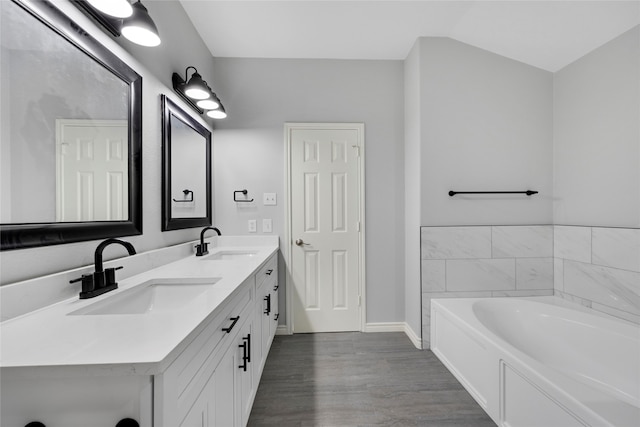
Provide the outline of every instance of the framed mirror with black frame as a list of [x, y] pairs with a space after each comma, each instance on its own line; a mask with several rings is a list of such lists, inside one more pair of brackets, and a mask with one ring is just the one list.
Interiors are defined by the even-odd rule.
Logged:
[[13, 0], [0, 2], [2, 21], [0, 32], [1, 57], [0, 84], [3, 105], [0, 111], [0, 151], [1, 167], [0, 220], [1, 250], [20, 249], [142, 234], [142, 77], [117, 56], [79, 26], [49, 1], [27, 2]]
[[162, 121], [162, 151], [163, 155], [162, 186], [163, 190], [162, 201], [162, 231], [207, 226], [212, 225], [211, 164], [211, 132], [169, 98], [165, 95], [161, 95]]

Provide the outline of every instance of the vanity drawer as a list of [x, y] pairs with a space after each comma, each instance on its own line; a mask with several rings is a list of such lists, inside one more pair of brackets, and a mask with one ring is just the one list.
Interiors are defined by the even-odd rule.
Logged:
[[272, 255], [258, 271], [255, 276], [256, 278], [256, 284], [259, 288], [265, 281], [270, 279], [274, 281], [277, 277], [278, 272], [277, 269], [277, 254]]

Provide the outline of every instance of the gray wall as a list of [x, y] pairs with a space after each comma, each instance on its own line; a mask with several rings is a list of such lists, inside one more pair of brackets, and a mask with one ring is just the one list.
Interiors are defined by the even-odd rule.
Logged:
[[640, 227], [640, 25], [588, 54], [554, 74], [554, 223], [568, 225], [607, 226], [616, 227]]
[[[421, 45], [421, 83], [422, 103], [421, 116], [422, 138], [421, 165], [422, 188], [421, 225], [550, 224], [552, 220], [552, 170], [553, 136], [552, 73], [447, 38], [425, 38]], [[534, 196], [461, 196], [449, 197], [447, 191], [522, 190], [534, 189], [541, 192]]]
[[[420, 229], [414, 226], [416, 214], [422, 226], [548, 224], [552, 222], [552, 152], [553, 146], [552, 123], [552, 74], [548, 72], [448, 38], [420, 38], [405, 63], [405, 141], [407, 186], [406, 219], [406, 321], [415, 332], [420, 329]], [[502, 191], [527, 189], [540, 191], [536, 196], [448, 196], [448, 191]], [[415, 203], [409, 197], [408, 192], [415, 194]]]
[[[215, 211], [216, 223], [225, 234], [247, 234], [247, 219], [258, 219], [258, 233], [262, 233], [261, 218], [273, 219], [273, 233], [280, 235], [282, 252], [289, 250], [284, 239], [285, 197], [284, 191], [285, 179], [284, 122], [361, 122], [365, 123], [366, 205], [366, 240], [367, 322], [400, 322], [405, 320], [403, 292], [403, 234], [403, 70], [401, 61], [281, 60], [216, 58], [216, 82], [230, 117], [219, 124], [214, 136], [214, 178], [216, 190]], [[257, 203], [237, 204], [232, 201], [233, 190], [247, 189]], [[263, 192], [276, 192], [278, 197], [278, 206], [262, 206]]]
[[[125, 238], [141, 252], [197, 239], [199, 235], [199, 229], [193, 229], [161, 232], [161, 131], [160, 94], [165, 93], [188, 112], [192, 113], [173, 92], [170, 83], [172, 71], [183, 71], [188, 64], [202, 67], [202, 76], [208, 80], [213, 68], [213, 58], [195, 32], [179, 3], [158, 1], [144, 2], [160, 29], [163, 42], [159, 48], [143, 48], [135, 46], [123, 38], [115, 40], [106, 34], [67, 0], [57, 0], [53, 3], [83, 28], [126, 62], [143, 77], [143, 235]], [[5, 284], [91, 264], [97, 241], [3, 252], [0, 258], [0, 284]], [[122, 256], [121, 250], [106, 250], [105, 259]], [[117, 43], [126, 46], [130, 53]]]
[[404, 92], [405, 114], [404, 122], [405, 130], [404, 161], [405, 179], [405, 204], [404, 208], [405, 226], [404, 234], [405, 242], [405, 266], [404, 270], [405, 278], [405, 312], [406, 322], [416, 335], [420, 335], [420, 313], [417, 298], [420, 293], [420, 225], [422, 184], [421, 175], [421, 142], [422, 138], [421, 113], [421, 108], [423, 101], [421, 69], [420, 63], [421, 55], [421, 39], [418, 38], [404, 63]]

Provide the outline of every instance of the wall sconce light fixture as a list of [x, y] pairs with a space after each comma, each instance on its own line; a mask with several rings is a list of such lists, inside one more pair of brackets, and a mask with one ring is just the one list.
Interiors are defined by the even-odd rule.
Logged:
[[132, 15], [133, 11], [131, 4], [126, 0], [87, 0], [90, 5], [101, 12], [113, 17], [120, 18], [126, 18]]
[[[172, 80], [174, 91], [193, 108], [201, 114], [205, 114], [209, 117], [216, 119], [223, 119], [227, 117], [226, 112], [220, 100], [204, 80], [195, 67], [190, 66], [185, 69], [185, 76], [184, 80], [178, 73], [173, 73]], [[191, 68], [193, 72], [190, 79], [188, 73]]]
[[146, 6], [145, 8], [139, 0], [132, 6], [133, 12], [131, 16], [123, 20], [121, 31], [124, 37], [137, 44], [150, 47], [159, 45], [161, 42], [156, 25], [148, 13]]
[[129, 0], [75, 0], [73, 2], [79, 9], [102, 25], [105, 29], [115, 37], [122, 35], [132, 42], [144, 46], [156, 46], [160, 44], [161, 40], [156, 26], [146, 9], [139, 0], [133, 4], [129, 4]]

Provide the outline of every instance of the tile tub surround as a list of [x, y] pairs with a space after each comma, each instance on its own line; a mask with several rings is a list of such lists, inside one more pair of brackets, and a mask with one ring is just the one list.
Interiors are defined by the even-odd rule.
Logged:
[[552, 225], [524, 225], [520, 226], [476, 226], [444, 227], [421, 227], [422, 330], [423, 348], [429, 348], [430, 320], [430, 302], [432, 298], [461, 297], [470, 297], [539, 296], [552, 295], [554, 291], [554, 231]]
[[554, 229], [554, 289], [556, 295], [610, 315], [640, 324], [640, 229], [573, 226], [556, 225]]

